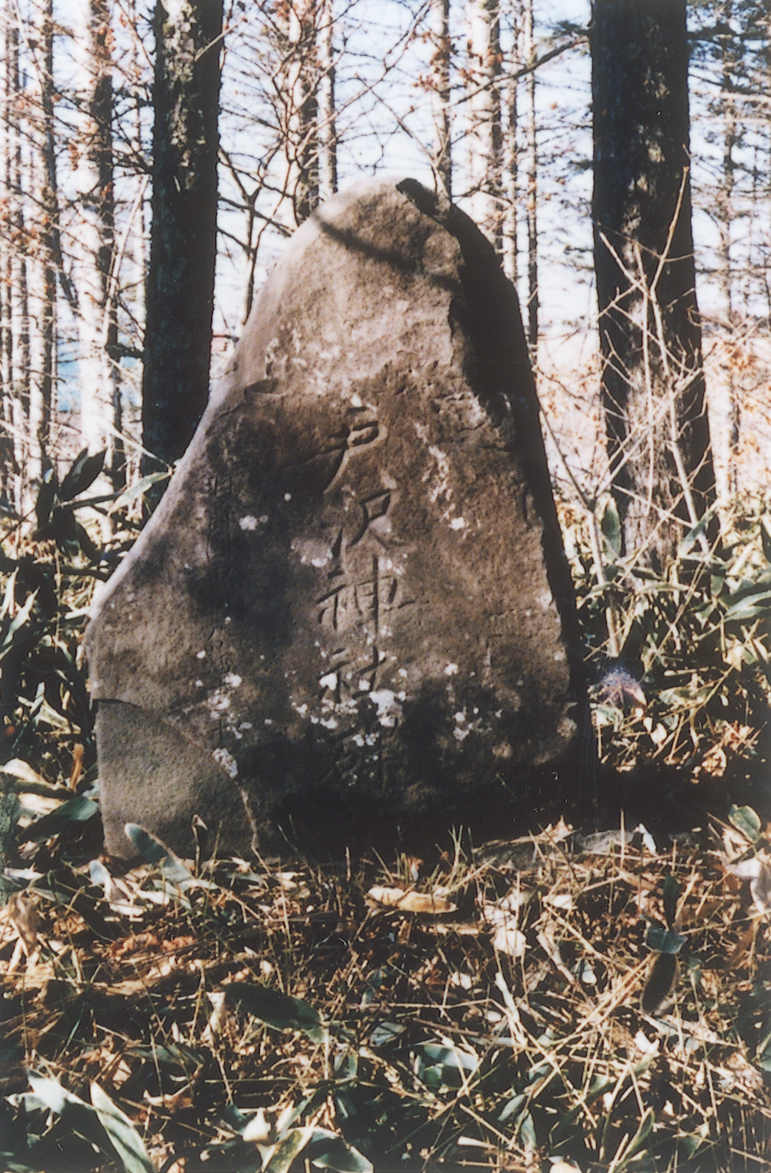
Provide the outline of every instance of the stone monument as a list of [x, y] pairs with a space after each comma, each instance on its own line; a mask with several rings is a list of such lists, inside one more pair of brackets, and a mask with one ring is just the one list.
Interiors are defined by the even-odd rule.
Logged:
[[295, 234], [265, 287], [187, 452], [152, 520], [97, 602], [86, 639], [97, 720], [101, 800], [108, 851], [130, 857], [123, 824], [137, 821], [184, 854], [191, 852], [194, 816], [207, 824], [210, 845], [240, 851], [277, 849], [282, 832], [333, 845], [361, 818], [407, 823], [427, 811], [448, 809], [502, 784], [522, 791], [576, 756], [577, 723], [582, 701], [572, 590], [551, 493], [534, 386], [516, 296], [486, 240], [467, 217], [413, 180], [369, 182], [322, 205]]

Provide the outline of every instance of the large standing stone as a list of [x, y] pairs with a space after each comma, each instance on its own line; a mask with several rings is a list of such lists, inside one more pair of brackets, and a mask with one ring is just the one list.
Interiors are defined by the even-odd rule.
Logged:
[[467, 217], [411, 180], [371, 183], [328, 202], [297, 232], [263, 291], [232, 360], [154, 518], [101, 597], [87, 635], [93, 694], [97, 701], [101, 798], [109, 851], [130, 855], [123, 823], [140, 821], [180, 851], [191, 846], [191, 819], [199, 813], [223, 847], [274, 846], [277, 826], [334, 838], [341, 816], [367, 812], [399, 819], [476, 794], [499, 779], [523, 787], [530, 771], [564, 758], [574, 745], [579, 688], [571, 664], [574, 611], [549, 482], [533, 384], [515, 292], [503, 276], [490, 246]]

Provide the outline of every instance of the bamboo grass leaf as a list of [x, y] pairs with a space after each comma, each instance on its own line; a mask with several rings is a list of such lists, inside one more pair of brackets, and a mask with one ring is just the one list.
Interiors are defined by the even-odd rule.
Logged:
[[147, 1152], [141, 1137], [130, 1120], [95, 1082], [91, 1084], [91, 1100], [97, 1115], [123, 1165], [124, 1173], [155, 1173], [155, 1167]]

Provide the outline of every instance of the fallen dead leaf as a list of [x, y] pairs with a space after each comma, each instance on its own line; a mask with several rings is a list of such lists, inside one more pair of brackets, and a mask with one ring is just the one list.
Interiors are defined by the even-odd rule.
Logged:
[[524, 956], [527, 950], [527, 939], [525, 934], [511, 924], [502, 924], [497, 927], [492, 940], [493, 947], [497, 951], [506, 954], [514, 959], [518, 959]]
[[457, 905], [440, 896], [429, 893], [421, 893], [413, 891], [407, 891], [394, 887], [374, 886], [369, 889], [367, 896], [373, 901], [384, 906], [397, 908], [401, 911], [423, 914], [437, 915], [451, 913], [457, 911]]
[[36, 902], [27, 892], [21, 892], [13, 895], [9, 902], [9, 910], [11, 919], [18, 933], [24, 949], [28, 956], [35, 948], [37, 941], [37, 931], [39, 923], [39, 917]]
[[749, 879], [750, 883], [750, 892], [756, 908], [762, 915], [771, 911], [771, 867], [768, 861], [759, 854], [751, 858], [735, 863], [725, 863], [726, 871], [742, 880]]

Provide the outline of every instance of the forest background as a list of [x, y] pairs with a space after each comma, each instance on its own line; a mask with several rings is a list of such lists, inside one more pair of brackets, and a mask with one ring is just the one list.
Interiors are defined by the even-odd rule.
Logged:
[[[608, 466], [600, 404], [592, 229], [592, 130], [588, 6], [577, 1], [551, 5], [531, 0], [454, 4], [449, 0], [353, 0], [337, 3], [228, 4], [211, 54], [220, 55], [218, 205], [213, 372], [240, 334], [255, 295], [287, 236], [318, 201], [363, 173], [395, 171], [451, 187], [452, 196], [493, 239], [521, 298], [546, 419], [572, 474], [592, 501], [608, 488]], [[145, 308], [151, 232], [154, 17], [144, 6], [107, 0], [8, 0], [5, 10], [0, 245], [3, 272], [1, 320], [2, 492], [22, 513], [45, 458], [108, 448], [107, 471], [115, 489], [132, 479], [139, 465]], [[768, 371], [769, 131], [769, 22], [764, 5], [738, 0], [689, 5], [693, 231], [719, 495], [767, 488], [771, 428], [764, 393]], [[197, 5], [169, 4], [166, 30], [185, 21]], [[569, 485], [564, 462], [554, 456], [553, 476]], [[201, 6], [216, 26], [218, 4]]]

